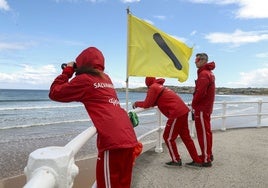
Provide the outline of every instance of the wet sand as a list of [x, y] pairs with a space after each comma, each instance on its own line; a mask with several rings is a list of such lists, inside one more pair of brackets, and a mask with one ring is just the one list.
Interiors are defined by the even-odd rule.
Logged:
[[[26, 140], [22, 140], [5, 143], [0, 143], [0, 149], [1, 147], [0, 154], [0, 180], [8, 177], [15, 176], [22, 174], [25, 166], [27, 165], [27, 161], [30, 153], [39, 148], [51, 146], [63, 146], [74, 138], [77, 135], [69, 135], [67, 136], [47, 138], [40, 138], [32, 140], [33, 139]], [[75, 155], [76, 160], [84, 158], [91, 154], [97, 153], [95, 142], [96, 138], [92, 138], [89, 142], [85, 144], [77, 154], [76, 157]]]
[[[30, 153], [39, 148], [51, 146], [64, 146], [77, 135], [70, 135], [59, 138], [41, 138], [33, 140], [24, 140], [13, 142], [6, 143], [1, 143], [0, 146], [1, 147], [0, 154], [0, 188], [19, 188], [24, 186], [26, 182], [26, 178], [23, 171], [27, 164], [28, 158]], [[75, 157], [76, 163], [80, 170], [79, 174], [75, 180], [75, 184], [77, 184], [77, 188], [81, 187], [81, 183], [84, 184], [93, 184], [95, 177], [95, 165], [96, 155], [97, 151], [95, 143], [96, 138], [93, 138], [83, 146], [79, 151]]]
[[[37, 138], [24, 138], [22, 139], [18, 138], [11, 141], [6, 141], [3, 137], [0, 141], [0, 188], [13, 188], [21, 187], [25, 184], [26, 180], [24, 173], [24, 169], [27, 164], [28, 158], [31, 152], [35, 151], [37, 149], [52, 146], [64, 146], [73, 139], [81, 132], [76, 132], [74, 133], [65, 134], [57, 136], [52, 136], [46, 135], [40, 138], [37, 135]], [[86, 182], [91, 184], [94, 179], [95, 181], [95, 157], [97, 153], [96, 142], [96, 136], [94, 136], [81, 148], [75, 156], [75, 160], [81, 172], [78, 176], [76, 182]], [[137, 136], [138, 136], [149, 130], [145, 130], [142, 126], [137, 128], [135, 128]], [[18, 131], [13, 133], [12, 130], [8, 130], [8, 134], [12, 134], [16, 135]], [[16, 179], [17, 185], [13, 185], [13, 180]], [[27, 129], [23, 130], [27, 132]]]
[[[74, 188], [89, 187], [94, 184], [95, 178], [95, 169], [97, 153], [94, 140], [92, 137], [92, 141], [87, 143], [86, 145], [82, 147], [75, 157], [76, 161], [75, 162], [79, 169], [79, 173], [75, 179], [74, 184]], [[6, 172], [1, 170], [1, 174], [7, 177], [0, 179], [0, 188], [19, 188], [24, 186], [26, 182], [26, 178], [22, 171], [27, 164], [28, 157], [30, 152], [26, 151], [26, 148], [24, 148], [24, 155], [20, 155], [21, 158], [17, 158], [14, 164], [10, 163], [5, 166]], [[155, 146], [155, 139], [149, 141], [144, 141], [144, 145], [143, 152], [145, 152]], [[155, 137], [155, 135], [153, 135], [146, 138], [150, 140]], [[6, 158], [6, 162], [11, 162], [16, 156], [10, 160]], [[23, 152], [20, 149], [19, 152]], [[29, 150], [34, 150], [33, 148]], [[25, 155], [25, 158], [22, 157]]]

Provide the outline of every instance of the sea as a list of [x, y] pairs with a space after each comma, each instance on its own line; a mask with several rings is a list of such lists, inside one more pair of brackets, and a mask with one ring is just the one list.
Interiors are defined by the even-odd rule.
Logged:
[[[79, 123], [84, 122], [85, 127], [90, 125], [89, 117], [82, 104], [77, 102], [63, 103], [50, 100], [48, 96], [49, 90], [27, 90], [5, 89], [0, 89], [0, 130], [11, 129], [18, 129], [22, 128], [33, 127], [32, 128], [41, 126], [43, 127], [51, 125], [60, 124], [71, 124], [79, 122]], [[268, 96], [261, 96], [239, 95], [216, 95], [215, 101], [218, 102], [224, 101], [228, 102], [233, 101], [257, 101], [261, 99], [263, 101], [268, 101]], [[142, 100], [146, 97], [146, 93], [138, 92], [128, 92], [128, 102], [131, 103], [138, 100]], [[117, 92], [118, 96], [121, 105], [124, 109], [126, 105], [126, 92]], [[192, 94], [178, 94], [186, 103], [190, 103], [192, 99]], [[246, 109], [235, 108], [239, 105], [229, 105], [233, 112], [238, 111], [244, 110]], [[217, 114], [217, 110], [221, 109], [221, 106], [214, 105], [215, 114]], [[247, 107], [251, 108], [252, 106]]]
[[[48, 94], [49, 90], [32, 90], [0, 89], [0, 175], [0, 179], [17, 175], [22, 173], [30, 153], [39, 148], [51, 146], [63, 146], [89, 127], [93, 125], [83, 105], [77, 102], [65, 103], [56, 102], [49, 99]], [[225, 95], [216, 95], [216, 102], [213, 114], [215, 116], [222, 114], [222, 104], [217, 104], [217, 102], [246, 101], [256, 101], [260, 100], [268, 102], [268, 96]], [[227, 114], [235, 115], [241, 113], [257, 113], [258, 108], [257, 104], [234, 104], [227, 105]], [[237, 117], [231, 118], [226, 121], [227, 128], [251, 126], [256, 127], [256, 116], [250, 117]], [[151, 123], [153, 116], [144, 116], [144, 119], [140, 119], [141, 125], [135, 128], [137, 137], [157, 127], [157, 123]], [[96, 148], [95, 138], [93, 138], [82, 147], [76, 155], [76, 159], [82, 159], [93, 153], [97, 153]], [[131, 103], [138, 100], [144, 100], [146, 93], [134, 92], [128, 92], [129, 109], [131, 109]], [[126, 92], [117, 92], [121, 107], [126, 108]], [[191, 102], [192, 98], [192, 94], [177, 94], [183, 99], [186, 104]], [[212, 120], [213, 127], [220, 129], [222, 124], [222, 118]], [[268, 103], [264, 103], [261, 108], [267, 113], [268, 111]]]
[[[25, 136], [31, 136], [29, 134], [36, 136], [35, 134], [55, 134], [67, 131], [82, 130], [93, 124], [89, 119], [89, 117], [82, 104], [77, 102], [63, 103], [50, 100], [48, 96], [49, 90], [27, 90], [5, 89], [0, 89], [0, 134], [2, 130], [25, 130]], [[261, 99], [263, 101], [268, 101], [268, 96], [259, 96], [237, 95], [216, 95], [215, 102], [228, 101], [257, 101]], [[143, 100], [147, 93], [135, 92], [128, 92], [128, 102], [131, 103], [138, 100]], [[228, 105], [229, 110], [233, 113], [239, 112], [252, 109], [252, 105], [244, 106], [240, 106], [236, 104]], [[126, 108], [126, 92], [117, 92], [121, 107]], [[190, 103], [192, 99], [192, 94], [178, 94], [186, 103]], [[222, 113], [221, 105], [214, 105], [214, 115]], [[0, 138], [0, 140], [4, 137]]]

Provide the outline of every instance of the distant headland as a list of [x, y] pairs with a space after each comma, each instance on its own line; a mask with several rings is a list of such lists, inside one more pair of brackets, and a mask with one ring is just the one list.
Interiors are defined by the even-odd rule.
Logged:
[[[216, 94], [227, 95], [268, 95], [268, 88], [233, 88], [219, 87], [217, 88], [216, 89]], [[176, 86], [166, 86], [173, 90], [177, 93], [182, 94], [192, 94], [194, 91], [194, 87], [188, 86], [184, 86], [180, 87]], [[146, 92], [148, 88], [144, 87], [140, 87], [138, 88], [129, 88], [128, 91], [131, 92]], [[125, 92], [126, 88], [116, 88], [116, 90], [121, 92]]]

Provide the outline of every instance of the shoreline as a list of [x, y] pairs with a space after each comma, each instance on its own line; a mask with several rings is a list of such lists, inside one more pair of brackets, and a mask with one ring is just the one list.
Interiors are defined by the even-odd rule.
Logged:
[[[236, 88], [220, 87], [216, 87], [216, 94], [219, 95], [238, 95], [255, 96], [253, 95], [260, 96], [268, 96], [268, 88], [251, 88], [253, 87], [245, 88]], [[163, 85], [167, 87], [168, 87], [176, 92], [180, 94], [193, 94], [194, 90], [194, 86], [179, 86], [167, 85]], [[146, 93], [147, 91], [147, 87], [138, 87], [136, 88], [128, 88], [128, 92], [139, 92]], [[47, 89], [10, 89], [0, 88], [0, 92], [2, 90], [8, 90], [12, 91], [19, 90], [24, 91], [22, 90], [29, 91], [44, 91], [49, 92], [49, 90]], [[116, 88], [114, 89], [118, 92], [125, 92], [127, 88], [123, 87], [121, 88]]]
[[[219, 95], [238, 95], [255, 96], [253, 95], [260, 96], [268, 96], [268, 88], [234, 88], [220, 87], [216, 87], [216, 94]], [[192, 86], [176, 86], [164, 85], [179, 94], [193, 94], [194, 90], [194, 87]], [[128, 91], [131, 92], [147, 92], [147, 87], [141, 87], [137, 88], [128, 88]], [[119, 92], [125, 92], [126, 90], [126, 88], [116, 88], [116, 91]]]

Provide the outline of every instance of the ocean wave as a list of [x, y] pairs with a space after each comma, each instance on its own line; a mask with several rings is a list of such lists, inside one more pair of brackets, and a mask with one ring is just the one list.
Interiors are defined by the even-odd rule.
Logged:
[[0, 108], [0, 111], [9, 110], [28, 110], [43, 109], [49, 109], [64, 108], [70, 108], [83, 107], [83, 105], [82, 104], [79, 104], [75, 105], [64, 105], [56, 106], [52, 105], [44, 106], [23, 106], [5, 107]]
[[[13, 110], [28, 110], [45, 109], [49, 109], [66, 108], [72, 108], [83, 107], [85, 106], [81, 103], [75, 104], [67, 104], [65, 105], [61, 103], [61, 104], [54, 105], [50, 105], [34, 106], [12, 106], [0, 107], [0, 111]], [[125, 103], [120, 103], [120, 104], [122, 107], [126, 105]]]
[[52, 101], [49, 99], [7, 99], [3, 100], [0, 100], [0, 103], [9, 102], [31, 102], [46, 101]]
[[48, 122], [32, 124], [16, 125], [10, 126], [0, 127], [0, 130], [14, 129], [23, 128], [35, 127], [44, 126], [54, 125], [58, 124], [71, 123], [82, 122], [86, 122], [90, 121], [91, 123], [91, 120], [89, 119], [82, 119], [78, 120], [68, 120], [53, 122]]

